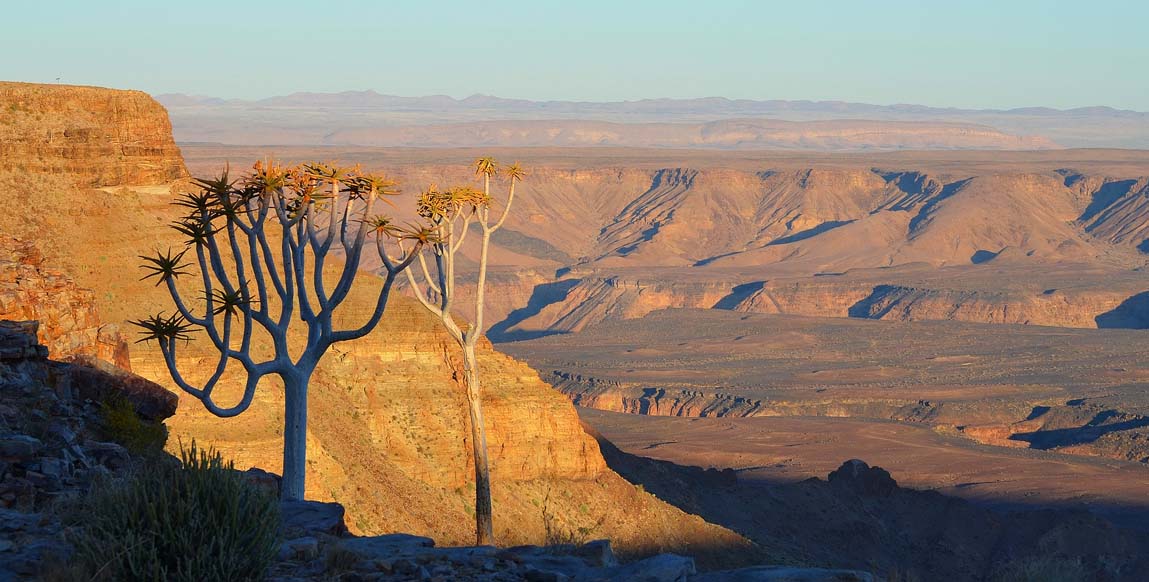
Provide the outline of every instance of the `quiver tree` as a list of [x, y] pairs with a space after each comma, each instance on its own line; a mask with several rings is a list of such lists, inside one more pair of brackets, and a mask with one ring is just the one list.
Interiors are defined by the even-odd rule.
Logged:
[[[491, 221], [492, 198], [490, 192], [491, 180], [499, 171], [493, 158], [481, 158], [475, 162], [476, 174], [483, 176], [484, 186], [482, 191], [467, 186], [455, 187], [442, 192], [433, 186], [420, 195], [418, 213], [429, 225], [433, 235], [425, 248], [430, 253], [418, 253], [419, 275], [413, 267], [405, 272], [416, 298], [426, 309], [439, 318], [448, 333], [460, 347], [462, 354], [462, 381], [468, 405], [475, 468], [476, 500], [476, 535], [479, 546], [494, 544], [490, 473], [481, 400], [481, 386], [476, 350], [479, 339], [485, 332], [484, 321], [485, 286], [491, 237], [505, 222], [514, 199], [515, 185], [525, 175], [517, 163], [502, 171], [509, 180], [508, 196], [495, 221]], [[461, 321], [453, 310], [457, 293], [457, 256], [473, 225], [477, 225], [479, 239], [476, 286], [474, 292], [474, 318], [471, 322]]]
[[[376, 214], [378, 202], [398, 193], [392, 181], [351, 168], [312, 164], [285, 168], [273, 163], [257, 163], [251, 173], [239, 181], [230, 181], [226, 169], [218, 178], [194, 181], [198, 189], [175, 202], [188, 212], [172, 226], [186, 237], [186, 248], [143, 258], [147, 276], [168, 288], [176, 311], [168, 317], [162, 313], [133, 323], [143, 328], [141, 341], [156, 340], [174, 382], [218, 417], [234, 417], [248, 409], [262, 380], [271, 375], [282, 379], [285, 400], [282, 498], [303, 499], [305, 489], [307, 402], [309, 381], [321, 358], [333, 344], [363, 337], [379, 324], [396, 278], [415, 258], [431, 235], [428, 229], [394, 227], [389, 220]], [[365, 247], [373, 237], [377, 251], [384, 256], [386, 274], [369, 318], [356, 328], [334, 329], [332, 316], [350, 294]], [[202, 331], [219, 356], [207, 379], [199, 386], [188, 381], [177, 367], [180, 344], [191, 340], [193, 331]], [[219, 404], [212, 394], [226, 371], [238, 364], [247, 378], [239, 401], [229, 406]], [[403, 241], [409, 251], [396, 259], [386, 256], [386, 241]], [[342, 254], [342, 266], [327, 270], [325, 263], [333, 249]], [[257, 357], [253, 344], [257, 335], [265, 336], [261, 349], [271, 354], [265, 358]], [[179, 282], [194, 278], [197, 293], [190, 297]], [[325, 278], [330, 274], [337, 275], [332, 288]]]

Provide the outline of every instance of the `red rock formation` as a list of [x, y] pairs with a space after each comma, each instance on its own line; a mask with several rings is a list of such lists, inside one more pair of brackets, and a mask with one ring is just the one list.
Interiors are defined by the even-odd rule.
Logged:
[[40, 321], [39, 336], [41, 343], [47, 347], [54, 358], [60, 359], [76, 356], [90, 356], [111, 362], [125, 370], [131, 370], [127, 343], [116, 326], [102, 324], [98, 315], [94, 295], [91, 291], [81, 288], [68, 276], [56, 270], [44, 266], [39, 250], [33, 244], [9, 238], [0, 238], [0, 319]]
[[167, 183], [187, 176], [180, 152], [172, 137], [170, 121], [164, 108], [144, 92], [89, 87], [0, 82], [0, 168], [28, 174], [64, 173], [74, 175], [81, 186], [151, 185]]

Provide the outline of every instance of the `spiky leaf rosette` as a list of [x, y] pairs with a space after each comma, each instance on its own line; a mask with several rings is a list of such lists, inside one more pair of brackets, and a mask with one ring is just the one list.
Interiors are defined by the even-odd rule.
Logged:
[[131, 324], [141, 328], [141, 338], [135, 343], [141, 343], [156, 340], [163, 346], [173, 341], [190, 341], [193, 326], [178, 312], [166, 318], [162, 312], [143, 319], [130, 321]]
[[204, 245], [208, 244], [210, 236], [215, 232], [210, 223], [195, 217], [189, 216], [171, 224], [173, 229], [187, 237], [186, 246], [200, 245]]
[[[214, 289], [210, 296], [212, 307], [212, 315], [228, 314], [235, 315], [252, 304], [252, 300], [245, 297], [245, 293], [241, 290], [228, 291], [221, 289]], [[205, 302], [208, 296], [204, 294]]]
[[422, 245], [430, 245], [442, 242], [437, 228], [430, 225], [416, 224], [407, 223], [405, 226], [389, 225], [384, 228], [384, 233], [388, 236], [397, 240], [404, 241], [413, 241]]
[[476, 160], [473, 165], [477, 175], [484, 175], [490, 178], [498, 173], [498, 165], [495, 159], [491, 157], [483, 157]]
[[157, 253], [155, 257], [138, 256], [147, 263], [140, 267], [150, 272], [140, 279], [145, 280], [153, 277], [157, 278], [156, 286], [184, 275], [189, 275], [189, 271], [183, 269], [188, 265], [181, 261], [188, 250], [186, 249], [174, 255], [170, 247], [166, 253]]
[[502, 173], [512, 182], [521, 181], [527, 174], [517, 161], [511, 165], [503, 169]]

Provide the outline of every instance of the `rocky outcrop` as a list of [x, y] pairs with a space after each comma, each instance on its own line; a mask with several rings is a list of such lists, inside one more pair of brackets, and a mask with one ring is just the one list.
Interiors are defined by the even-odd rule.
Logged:
[[54, 501], [84, 492], [94, 479], [111, 476], [125, 470], [134, 462], [130, 449], [110, 439], [120, 435], [109, 432], [107, 407], [124, 401], [144, 425], [155, 427], [156, 447], [162, 446], [162, 421], [175, 412], [176, 396], [157, 385], [118, 369], [93, 369], [84, 365], [47, 360], [48, 350], [36, 340], [37, 322], [0, 321], [0, 580], [28, 579], [35, 576], [50, 561], [65, 561], [70, 551], [57, 516], [51, 511]]
[[[833, 317], [852, 317], [893, 321], [943, 320], [1001, 324], [1020, 324], [1084, 328], [1110, 327], [1139, 328], [1149, 325], [1149, 318], [1139, 311], [1141, 286], [1118, 284], [1109, 288], [1077, 286], [1069, 289], [1045, 288], [1038, 286], [1022, 289], [1013, 283], [995, 288], [991, 282], [982, 282], [980, 288], [961, 284], [959, 275], [950, 281], [876, 284], [867, 279], [835, 281], [833, 277], [745, 284], [734, 289], [718, 306], [744, 312]], [[892, 274], [890, 281], [897, 281], [901, 276]], [[1148, 280], [1142, 286], [1149, 287]]]
[[171, 124], [164, 108], [145, 93], [93, 87], [0, 82], [0, 158], [3, 168], [22, 174], [67, 174], [75, 177], [79, 185], [92, 187], [165, 184], [188, 175], [171, 134]]
[[94, 357], [113, 363], [123, 369], [130, 370], [129, 347], [118, 326], [101, 323], [96, 307], [94, 294], [89, 290], [81, 288], [67, 275], [45, 265], [39, 250], [34, 244], [0, 236], [0, 319], [21, 320], [34, 320], [39, 322], [39, 339], [54, 356], [62, 358], [80, 356]]
[[605, 320], [639, 318], [659, 309], [678, 308], [711, 308], [729, 294], [730, 285], [720, 280], [673, 281], [657, 277], [593, 276], [580, 277], [577, 273], [568, 278], [537, 287], [528, 306], [510, 312], [504, 320], [493, 327], [492, 338], [500, 340], [521, 339], [536, 334], [575, 332]]
[[621, 564], [608, 540], [596, 540], [579, 544], [528, 545], [500, 548], [491, 546], [469, 547], [437, 547], [434, 539], [408, 534], [392, 534], [365, 537], [349, 536], [342, 524], [342, 507], [335, 503], [293, 502], [281, 504], [285, 538], [279, 556], [268, 579], [274, 582], [290, 582], [307, 579], [331, 579], [352, 573], [354, 579], [376, 581], [434, 580], [594, 582], [686, 582], [690, 580], [716, 581], [723, 580], [823, 582], [872, 582], [873, 576], [862, 571], [774, 566], [765, 566], [709, 572], [698, 576], [693, 558], [668, 552]]

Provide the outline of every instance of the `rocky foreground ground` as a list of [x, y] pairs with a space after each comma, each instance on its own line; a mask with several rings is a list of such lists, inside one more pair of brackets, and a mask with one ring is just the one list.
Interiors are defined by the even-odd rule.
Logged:
[[360, 537], [346, 535], [342, 506], [335, 503], [305, 502], [284, 502], [282, 506], [286, 539], [269, 580], [283, 582], [319, 579], [337, 579], [349, 581], [392, 581], [415, 580], [442, 582], [457, 580], [554, 582], [577, 581], [706, 581], [867, 582], [875, 580], [870, 574], [851, 570], [837, 570], [783, 566], [762, 566], [698, 574], [693, 558], [667, 553], [623, 564], [614, 556], [609, 540], [598, 540], [579, 545], [495, 547], [437, 547], [431, 538], [402, 534]]

